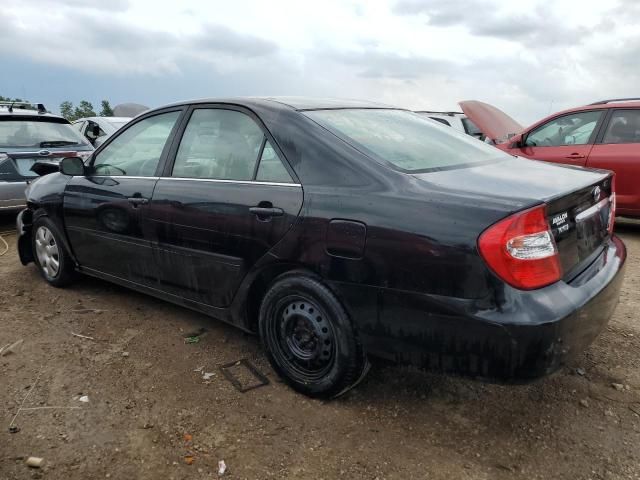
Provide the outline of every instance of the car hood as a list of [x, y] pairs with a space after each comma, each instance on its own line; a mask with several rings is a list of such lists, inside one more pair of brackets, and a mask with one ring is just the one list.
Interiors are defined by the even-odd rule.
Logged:
[[483, 102], [472, 100], [458, 102], [460, 107], [468, 118], [477, 125], [480, 130], [490, 139], [497, 143], [502, 143], [508, 140], [512, 136], [521, 132], [525, 128], [511, 117], [501, 110], [489, 104]]

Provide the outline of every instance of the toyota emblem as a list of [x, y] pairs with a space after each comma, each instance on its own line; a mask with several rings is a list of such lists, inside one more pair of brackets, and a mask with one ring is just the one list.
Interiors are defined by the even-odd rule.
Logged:
[[38, 152], [40, 156], [49, 156], [51, 152], [47, 150], [42, 150]]

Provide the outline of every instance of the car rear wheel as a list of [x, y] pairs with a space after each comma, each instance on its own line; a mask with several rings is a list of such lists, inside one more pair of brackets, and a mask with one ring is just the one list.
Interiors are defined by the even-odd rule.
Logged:
[[327, 398], [338, 396], [352, 387], [366, 374], [368, 363], [364, 351], [349, 317], [335, 295], [317, 279], [300, 272], [292, 272], [279, 277], [270, 288], [262, 301], [259, 318], [260, 334], [270, 362], [279, 375], [293, 388], [309, 396]]
[[71, 283], [74, 278], [75, 273], [72, 261], [65, 249], [64, 245], [61, 241], [59, 232], [51, 220], [45, 217], [41, 217], [33, 224], [32, 245], [35, 262], [43, 278], [50, 284], [56, 287], [62, 287]]

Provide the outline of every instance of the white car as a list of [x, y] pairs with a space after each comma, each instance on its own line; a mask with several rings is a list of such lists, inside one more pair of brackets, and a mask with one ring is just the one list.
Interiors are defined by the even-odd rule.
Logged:
[[102, 144], [106, 139], [131, 120], [131, 117], [88, 117], [73, 121], [73, 127], [75, 128], [96, 148]]
[[416, 111], [416, 113], [427, 116], [433, 120], [452, 127], [457, 130], [466, 133], [479, 139], [484, 141], [484, 135], [480, 129], [462, 112], [444, 112], [422, 111]]

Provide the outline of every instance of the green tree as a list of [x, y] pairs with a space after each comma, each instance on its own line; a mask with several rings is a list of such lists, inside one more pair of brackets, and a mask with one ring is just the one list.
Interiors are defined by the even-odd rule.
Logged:
[[69, 121], [73, 121], [78, 117], [75, 117], [72, 102], [68, 101], [63, 101], [60, 105], [60, 113], [63, 117]]
[[19, 98], [15, 98], [0, 96], [0, 101], [7, 102], [23, 102], [23, 100]]
[[89, 102], [85, 100], [81, 100], [79, 104], [74, 111], [74, 115], [75, 119], [87, 117], [92, 117], [96, 116], [93, 105]]
[[105, 117], [109, 117], [113, 116], [113, 111], [108, 100], [102, 100], [101, 103], [101, 110], [99, 115]]

